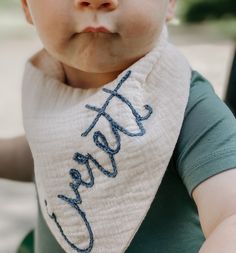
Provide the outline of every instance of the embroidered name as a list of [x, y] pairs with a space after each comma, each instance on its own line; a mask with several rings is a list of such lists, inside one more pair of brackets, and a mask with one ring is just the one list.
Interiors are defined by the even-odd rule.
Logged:
[[[89, 105], [85, 105], [87, 109], [97, 112], [97, 115], [86, 131], [80, 135], [86, 138], [88, 135], [96, 125], [100, 118], [103, 117], [109, 122], [116, 141], [116, 148], [111, 148], [104, 134], [100, 131], [95, 131], [93, 135], [93, 140], [96, 146], [105, 152], [108, 156], [111, 162], [112, 168], [111, 172], [105, 168], [90, 154], [84, 155], [78, 152], [74, 154], [73, 158], [78, 164], [86, 167], [89, 177], [89, 181], [87, 182], [83, 180], [79, 170], [72, 168], [69, 172], [72, 179], [70, 186], [75, 195], [75, 199], [61, 194], [60, 193], [57, 197], [64, 201], [69, 205], [76, 210], [83, 220], [89, 234], [88, 247], [83, 249], [80, 248], [68, 239], [57, 219], [56, 213], [49, 214], [50, 218], [53, 219], [63, 237], [70, 246], [76, 251], [80, 253], [88, 253], [92, 250], [94, 242], [94, 238], [92, 230], [84, 211], [82, 211], [79, 205], [83, 203], [79, 191], [79, 187], [82, 186], [89, 188], [93, 187], [94, 183], [94, 178], [92, 170], [90, 166], [90, 162], [94, 164], [96, 168], [108, 177], [114, 178], [117, 174], [117, 167], [115, 159], [115, 155], [119, 153], [121, 146], [120, 140], [121, 142], [120, 134], [121, 132], [126, 135], [132, 137], [143, 136], [146, 132], [141, 121], [147, 120], [153, 112], [152, 108], [148, 105], [143, 105], [147, 112], [145, 116], [141, 116], [133, 106], [129, 100], [118, 92], [118, 91], [123, 84], [129, 77], [132, 71], [128, 71], [118, 84], [114, 90], [110, 90], [106, 88], [102, 90], [110, 95], [101, 108]], [[139, 131], [137, 132], [131, 132], [113, 119], [114, 118], [105, 111], [110, 102], [115, 97], [128, 106], [135, 118]], [[47, 203], [45, 200], [45, 204], [47, 207]]]

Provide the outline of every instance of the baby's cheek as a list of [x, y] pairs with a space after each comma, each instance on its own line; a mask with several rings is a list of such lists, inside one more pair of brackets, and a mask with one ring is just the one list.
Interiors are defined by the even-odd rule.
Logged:
[[130, 18], [125, 22], [123, 34], [125, 37], [126, 38], [135, 38], [135, 37], [139, 38], [144, 36], [154, 35], [153, 33], [157, 32], [158, 30], [158, 23], [156, 20], [145, 17], [137, 17], [137, 16], [134, 18]]
[[[71, 20], [69, 14], [63, 14], [61, 9], [57, 9], [55, 6], [53, 13], [52, 11], [48, 11], [48, 12], [43, 9], [38, 10], [35, 14], [34, 19], [36, 28], [39, 36], [41, 40], [45, 47], [49, 48], [60, 49], [64, 44], [72, 35], [73, 34], [71, 30], [72, 29]], [[48, 1], [51, 2], [52, 0]], [[45, 1], [47, 0], [42, 0]]]
[[131, 0], [126, 2], [124, 6], [127, 8], [122, 13], [121, 23], [121, 27], [124, 28], [124, 34], [127, 38], [131, 38], [143, 36], [146, 34], [148, 36], [159, 31], [161, 26], [165, 11], [165, 7], [164, 0], [146, 0], [144, 5], [144, 1], [138, 0]]
[[53, 51], [61, 52], [66, 46], [69, 40], [70, 33], [69, 35], [62, 25], [58, 26], [55, 30], [55, 23], [53, 22], [49, 22], [47, 25], [45, 22], [45, 25], [43, 29], [42, 28], [42, 33], [41, 35], [44, 45], [49, 49]]

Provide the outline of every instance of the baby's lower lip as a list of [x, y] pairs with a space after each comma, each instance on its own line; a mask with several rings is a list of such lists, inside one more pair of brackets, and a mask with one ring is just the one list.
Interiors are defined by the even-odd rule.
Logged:
[[92, 27], [88, 27], [81, 32], [86, 32], [89, 33], [87, 32], [95, 33], [99, 33], [97, 32], [104, 33], [111, 33], [109, 30], [104, 27], [100, 27], [96, 28]]
[[92, 33], [94, 32], [80, 32], [75, 34], [70, 38], [74, 38], [78, 36], [89, 36], [91, 38], [102, 38], [106, 39], [113, 38], [118, 38], [120, 37], [119, 33], [110, 33], [96, 32]]

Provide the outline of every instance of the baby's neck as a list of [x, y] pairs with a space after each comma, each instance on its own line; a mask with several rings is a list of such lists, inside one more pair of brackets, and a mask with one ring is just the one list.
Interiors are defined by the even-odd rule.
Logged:
[[98, 88], [116, 79], [117, 77], [122, 71], [118, 71], [107, 73], [95, 73], [85, 72], [71, 67], [63, 64], [63, 66], [65, 74], [65, 83], [72, 87], [85, 89], [92, 88]]

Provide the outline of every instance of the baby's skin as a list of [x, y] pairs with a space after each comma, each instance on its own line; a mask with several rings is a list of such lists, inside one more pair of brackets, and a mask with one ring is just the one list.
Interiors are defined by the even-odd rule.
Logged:
[[[155, 46], [156, 42], [160, 35], [164, 23], [172, 18], [174, 14], [175, 0], [147, 0], [143, 1], [137, 0], [89, 0], [85, 1], [79, 0], [21, 0], [27, 21], [35, 27], [44, 47], [50, 55], [61, 63], [64, 69], [68, 85], [75, 87], [85, 88], [98, 87], [115, 79], [117, 75], [127, 68], [146, 54]], [[105, 28], [97, 31], [89, 28], [100, 28]]]

